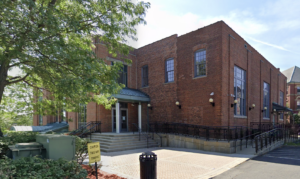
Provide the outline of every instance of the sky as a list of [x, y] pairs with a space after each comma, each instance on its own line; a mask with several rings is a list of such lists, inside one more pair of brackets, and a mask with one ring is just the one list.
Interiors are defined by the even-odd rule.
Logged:
[[137, 26], [137, 33], [138, 41], [129, 41], [129, 45], [138, 48], [154, 42], [163, 38], [176, 34], [179, 36], [216, 22], [222, 20], [227, 24], [277, 68], [280, 68], [282, 71], [294, 66], [300, 67], [300, 17], [300, 1], [298, 0], [237, 0], [148, 0], [143, 1], [151, 3], [151, 7], [147, 12], [145, 19], [148, 25], [141, 25]]

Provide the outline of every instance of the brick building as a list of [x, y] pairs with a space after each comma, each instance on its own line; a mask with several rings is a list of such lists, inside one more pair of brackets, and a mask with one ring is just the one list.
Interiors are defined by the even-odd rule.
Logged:
[[[125, 64], [120, 81], [128, 86], [115, 96], [119, 102], [110, 110], [106, 110], [103, 106], [92, 103], [82, 107], [81, 113], [70, 112], [65, 114], [67, 118], [72, 118], [74, 122], [69, 122], [69, 130], [73, 130], [89, 121], [102, 121], [102, 132], [121, 131], [131, 131], [133, 123], [138, 123], [140, 128], [149, 122], [173, 122], [213, 126], [249, 126], [251, 122], [285, 123], [285, 116], [273, 112], [275, 105], [277, 110], [284, 110], [286, 94], [285, 94], [287, 78], [257, 51], [223, 21], [221, 21], [180, 36], [175, 34], [135, 50], [128, 56], [132, 60], [132, 64]], [[98, 56], [106, 59], [107, 65], [111, 65], [116, 62], [122, 61], [109, 55], [104, 45], [96, 43], [96, 52]], [[40, 118], [45, 122], [60, 120], [50, 116]], [[34, 116], [34, 124], [39, 125], [38, 116]]]
[[288, 107], [292, 109], [294, 113], [299, 113], [300, 109], [300, 68], [296, 66], [293, 67], [288, 69], [282, 72], [287, 78], [287, 89], [286, 93], [287, 93], [286, 103]]

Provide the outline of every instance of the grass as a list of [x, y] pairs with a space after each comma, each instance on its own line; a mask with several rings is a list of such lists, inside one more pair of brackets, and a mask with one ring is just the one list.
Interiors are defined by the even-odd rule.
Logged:
[[300, 146], [300, 141], [295, 141], [297, 142], [290, 142], [284, 145], [291, 146]]

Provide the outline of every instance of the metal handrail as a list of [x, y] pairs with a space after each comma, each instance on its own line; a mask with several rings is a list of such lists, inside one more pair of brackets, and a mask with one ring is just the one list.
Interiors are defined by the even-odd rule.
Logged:
[[[276, 139], [276, 141], [281, 140], [286, 138], [286, 132], [290, 130], [286, 130], [279, 128], [275, 129], [273, 129], [267, 132], [262, 133], [256, 136], [255, 135], [254, 141], [255, 139], [255, 145], [256, 153], [260, 150], [258, 149], [262, 150], [264, 147], [268, 147], [268, 145], [272, 146], [272, 142], [274, 143]], [[260, 148], [258, 147], [259, 145], [260, 142]]]
[[[77, 136], [79, 137], [83, 138], [81, 137], [86, 137], [87, 135], [91, 134], [96, 131], [92, 129], [94, 129], [98, 127], [99, 125], [101, 126], [101, 121], [97, 122], [99, 121], [94, 122], [96, 121], [92, 121], [90, 125], [88, 126], [92, 126], [88, 129], [85, 130], [87, 131], [84, 131], [80, 134]], [[101, 127], [100, 128], [99, 132], [101, 133]], [[90, 135], [90, 139], [91, 139], [91, 135]]]
[[[154, 139], [154, 135], [154, 131], [149, 124], [147, 124], [148, 128], [152, 131], [153, 137], [152, 135], [152, 139]], [[162, 148], [162, 136], [157, 133], [155, 133], [157, 135], [160, 137], [161, 145], [160, 145]]]
[[81, 131], [85, 129], [93, 122], [91, 121], [87, 123], [85, 124], [87, 125], [81, 126], [77, 129], [69, 133], [69, 135], [74, 135], [80, 132], [83, 132]]
[[[134, 127], [136, 127], [138, 129], [139, 135], [139, 142], [141, 139], [141, 133], [143, 135], [141, 128], [140, 129], [136, 123], [132, 123]], [[147, 143], [147, 149], [149, 145], [148, 144], [148, 140], [149, 136], [148, 138], [148, 133], [143, 136], [146, 137]], [[133, 133], [134, 135], [134, 130]]]
[[250, 139], [252, 143], [251, 143], [253, 148], [254, 148], [253, 145], [253, 141], [255, 137], [256, 136], [261, 134], [261, 132], [256, 132], [256, 133], [245, 136], [234, 140], [235, 142], [235, 153], [236, 151], [236, 142], [240, 140], [240, 150], [242, 150], [242, 143], [245, 138], [246, 142], [246, 149], [248, 145], [248, 143], [249, 137]]

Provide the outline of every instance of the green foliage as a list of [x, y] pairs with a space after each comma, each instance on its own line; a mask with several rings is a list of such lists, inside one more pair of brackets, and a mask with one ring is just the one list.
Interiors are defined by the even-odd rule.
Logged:
[[46, 160], [35, 157], [29, 158], [22, 158], [18, 160], [12, 160], [7, 158], [0, 160], [0, 178], [3, 179], [17, 178], [38, 179], [48, 178], [51, 179], [56, 179], [60, 178], [63, 179], [67, 178], [74, 179], [82, 179], [87, 178], [87, 171], [74, 161], [67, 161], [62, 159], [56, 160]]
[[86, 153], [87, 155], [88, 149], [87, 144], [91, 142], [89, 139], [81, 138], [77, 136], [76, 135], [75, 142], [75, 155], [77, 159], [78, 163], [82, 164], [82, 163], [85, 159], [87, 157]]
[[[136, 31], [135, 26], [141, 23], [146, 23], [144, 19], [146, 11], [150, 6], [150, 3], [140, 2], [134, 3], [127, 0], [43, 0], [0, 0], [0, 67], [0, 103], [2, 96], [3, 88], [22, 81], [31, 86], [49, 91], [51, 95], [46, 95], [42, 101], [36, 100], [37, 104], [33, 106], [37, 113], [44, 115], [48, 114], [52, 115], [57, 113], [57, 109], [63, 109], [67, 111], [77, 111], [79, 103], [84, 104], [93, 101], [103, 105], [108, 109], [114, 102], [115, 98], [109, 98], [112, 94], [116, 94], [123, 86], [116, 81], [121, 63], [111, 66], [107, 65], [103, 58], [97, 57], [93, 50], [97, 47], [93, 43], [105, 45], [109, 53], [114, 57], [118, 54], [120, 58], [124, 59], [126, 63], [131, 63], [128, 57], [129, 51], [133, 49], [126, 45], [128, 37], [136, 40]], [[23, 75], [11, 76], [7, 75], [7, 71], [13, 68], [19, 68], [23, 73]], [[35, 96], [41, 96], [40, 90], [35, 90]]]
[[22, 143], [35, 142], [36, 140], [36, 132], [14, 132], [10, 131], [12, 132], [8, 132], [5, 137], [0, 137], [0, 158], [4, 156], [2, 155], [5, 155], [9, 145], [13, 145], [17, 143]]
[[32, 106], [33, 95], [32, 86], [31, 88], [28, 84], [21, 82], [20, 83], [16, 83], [11, 85], [7, 87], [3, 96], [3, 98], [0, 105], [0, 128], [5, 130], [9, 130], [12, 125], [26, 125], [24, 126], [32, 125], [33, 113], [33, 104]]
[[294, 116], [294, 123], [296, 124], [300, 124], [300, 111], [298, 114], [294, 114], [293, 118]]

